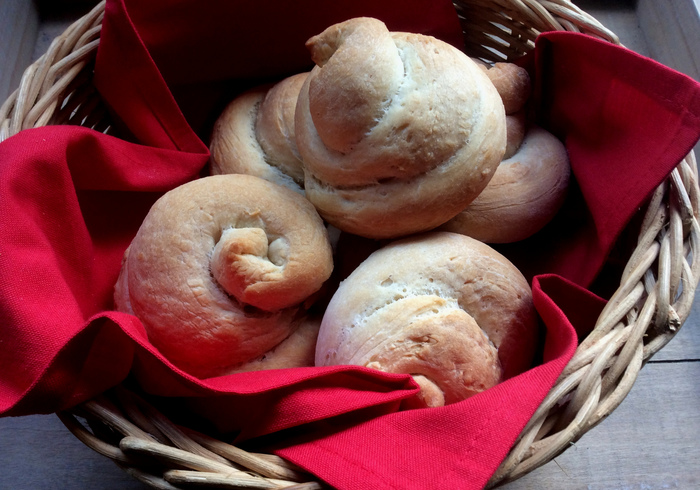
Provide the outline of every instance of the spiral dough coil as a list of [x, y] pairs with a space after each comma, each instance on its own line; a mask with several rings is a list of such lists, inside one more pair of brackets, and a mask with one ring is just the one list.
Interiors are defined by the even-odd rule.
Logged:
[[330, 27], [307, 42], [315, 66], [301, 88], [295, 114], [296, 143], [304, 164], [306, 194], [327, 221], [344, 231], [372, 238], [389, 238], [434, 228], [458, 213], [484, 188], [504, 154], [506, 135], [504, 106], [494, 86], [478, 65], [454, 47], [429, 36], [389, 31], [381, 21], [369, 18], [356, 18]]
[[[243, 175], [217, 175], [203, 178], [183, 185], [165, 194], [152, 207], [124, 256], [121, 273], [115, 288], [115, 304], [118, 310], [132, 313], [141, 320], [152, 343], [175, 365], [196, 376], [207, 377], [242, 369], [244, 364], [258, 359], [290, 337], [304, 320], [304, 310], [301, 304], [319, 290], [332, 271], [332, 255], [325, 226], [312, 205], [296, 192], [253, 176]], [[290, 357], [289, 350], [279, 347], [285, 357]]]
[[298, 94], [308, 73], [301, 73], [286, 78], [273, 85], [255, 87], [239, 95], [228, 104], [215, 123], [210, 140], [211, 173], [215, 175], [238, 173], [253, 175], [290, 188], [303, 194], [303, 174], [302, 163], [296, 147], [294, 117]]
[[411, 374], [421, 387], [421, 394], [415, 406], [438, 406], [463, 400], [527, 369], [533, 359], [538, 322], [529, 285], [520, 272], [504, 257], [483, 243], [463, 235], [445, 232], [428, 232], [397, 241], [373, 253], [342, 283], [334, 295], [323, 317], [316, 349], [316, 365], [359, 365], [390, 372]]
[[485, 189], [460, 213], [443, 225], [439, 229], [464, 234], [488, 243], [510, 243], [526, 239], [539, 231], [554, 218], [566, 199], [571, 173], [567, 151], [563, 143], [548, 131], [534, 124], [528, 124], [525, 115], [525, 106], [530, 96], [530, 80], [526, 70], [511, 63], [497, 63], [491, 68], [483, 68], [496, 87], [503, 100], [507, 116], [507, 146], [505, 155]]

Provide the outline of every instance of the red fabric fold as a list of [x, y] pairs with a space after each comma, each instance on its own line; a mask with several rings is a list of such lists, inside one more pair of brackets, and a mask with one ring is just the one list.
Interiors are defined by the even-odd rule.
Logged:
[[208, 153], [207, 147], [193, 132], [173, 97], [171, 92], [149, 53], [122, 2], [112, 1], [106, 3], [105, 11], [96, 63], [94, 83], [113, 115], [120, 132], [133, 138], [141, 144], [160, 148], [199, 153]]
[[590, 37], [562, 32], [551, 32], [538, 37], [536, 49], [527, 66], [536, 81], [533, 97], [540, 124], [564, 141], [570, 156], [574, 181], [564, 208], [544, 230], [526, 241], [497, 247], [507, 255], [529, 276], [544, 272], [555, 272], [587, 288], [600, 272], [610, 252], [626, 226], [658, 185], [692, 149], [698, 140], [700, 105], [698, 82], [636, 53]]
[[220, 431], [236, 432], [239, 440], [272, 444], [276, 450], [338, 488], [480, 488], [490, 477], [575, 350], [577, 338], [591, 328], [605, 301], [588, 290], [625, 227], [653, 190], [692, 148], [700, 135], [700, 88], [695, 81], [626, 50], [580, 34], [553, 33], [540, 36], [528, 65], [535, 79], [535, 107], [540, 123], [563, 139], [569, 151], [575, 181], [564, 209], [546, 229], [525, 242], [499, 248], [532, 279], [535, 302], [544, 326], [542, 361], [532, 369], [464, 402], [438, 409], [399, 411], [400, 402], [417, 391], [410, 377], [354, 367], [314, 368], [256, 372], [199, 381], [175, 368], [150, 344], [138, 319], [112, 310], [112, 290], [124, 251], [151, 205], [164, 192], [207, 172], [206, 130], [227, 96], [262, 79], [272, 79], [310, 66], [303, 47], [295, 45], [333, 22], [358, 15], [378, 16], [394, 29], [427, 32], [459, 45], [458, 21], [451, 2], [336, 2], [331, 10], [319, 9], [319, 2], [267, 7], [247, 2], [211, 2], [206, 9], [192, 0], [141, 2], [110, 0], [107, 5], [94, 80], [124, 140], [79, 127], [51, 127], [24, 131], [0, 144], [0, 391], [0, 415], [50, 412], [70, 407], [127, 380], [154, 397], [211, 421]]

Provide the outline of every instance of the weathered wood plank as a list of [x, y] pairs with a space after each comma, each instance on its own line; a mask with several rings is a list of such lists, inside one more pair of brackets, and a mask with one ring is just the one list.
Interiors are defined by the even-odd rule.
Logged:
[[644, 34], [650, 51], [650, 56], [659, 61], [696, 79], [700, 79], [700, 32], [698, 28], [700, 16], [696, 0], [678, 0], [663, 2], [652, 0], [639, 0], [636, 9], [640, 27]]
[[39, 16], [32, 2], [24, 0], [3, 0], [0, 4], [0, 50], [0, 101], [4, 102], [7, 98], [17, 87], [25, 67], [31, 62], [39, 25]]
[[36, 415], [24, 417], [0, 418], [0, 489], [66, 489], [143, 490], [149, 488], [133, 479], [108, 459], [94, 452], [73, 436], [63, 425], [55, 415]]

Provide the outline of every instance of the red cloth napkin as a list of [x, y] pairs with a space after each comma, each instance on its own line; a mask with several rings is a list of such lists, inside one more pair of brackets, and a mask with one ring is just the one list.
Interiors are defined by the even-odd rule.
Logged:
[[655, 187], [691, 149], [700, 135], [700, 89], [694, 81], [626, 50], [581, 35], [557, 33], [541, 36], [529, 66], [536, 79], [535, 97], [541, 122], [567, 142], [576, 183], [565, 207], [552, 225], [523, 245], [502, 248], [533, 280], [533, 294], [546, 331], [540, 365], [467, 401], [439, 409], [398, 411], [401, 400], [416, 392], [411, 378], [354, 367], [291, 369], [198, 380], [174, 368], [150, 344], [138, 319], [111, 311], [112, 292], [122, 254], [150, 206], [162, 192], [201, 175], [207, 163], [206, 135], [216, 112], [233, 91], [310, 66], [302, 41], [334, 22], [362, 14], [382, 18], [393, 29], [429, 33], [459, 45], [458, 19], [450, 2], [426, 0], [334, 2], [332, 10], [319, 0], [292, 5], [281, 1], [270, 6], [252, 2], [208, 2], [205, 8], [193, 0], [138, 2], [108, 1], [95, 72], [95, 82], [128, 142], [78, 127], [52, 127], [25, 131], [0, 144], [0, 398], [0, 415], [46, 413], [70, 407], [124, 381], [128, 376], [150, 394], [173, 398], [225, 431], [240, 431], [240, 441], [274, 433], [275, 450], [339, 488], [482, 488], [574, 352], [578, 335], [591, 328], [604, 302], [588, 290], [619, 234]]

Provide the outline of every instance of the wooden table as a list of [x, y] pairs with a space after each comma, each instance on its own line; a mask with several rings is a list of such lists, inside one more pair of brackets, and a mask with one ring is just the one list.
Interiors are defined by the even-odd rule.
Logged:
[[[700, 299], [696, 299], [691, 316], [675, 339], [651, 360], [641, 373], [632, 391], [619, 408], [597, 427], [589, 432], [559, 457], [517, 481], [505, 486], [508, 490], [541, 489], [700, 489]], [[110, 461], [87, 448], [70, 434], [53, 414], [15, 418], [0, 418], [0, 488], [83, 489], [142, 489], [147, 488], [127, 475]], [[697, 79], [699, 63], [693, 54], [693, 48], [700, 47], [700, 33], [696, 0], [635, 1], [585, 1], [576, 2], [619, 35], [623, 44], [639, 53], [650, 56]], [[0, 92], [10, 85], [9, 79], [32, 59], [20, 64], [21, 52], [35, 57], [44, 52], [52, 38], [63, 30], [72, 18], [48, 18], [39, 23], [16, 2], [1, 0], [0, 14], [21, 15], [25, 21], [11, 24], [13, 40], [20, 35], [23, 47], [7, 56], [8, 43], [0, 38], [0, 61], [6, 69], [2, 74]]]

